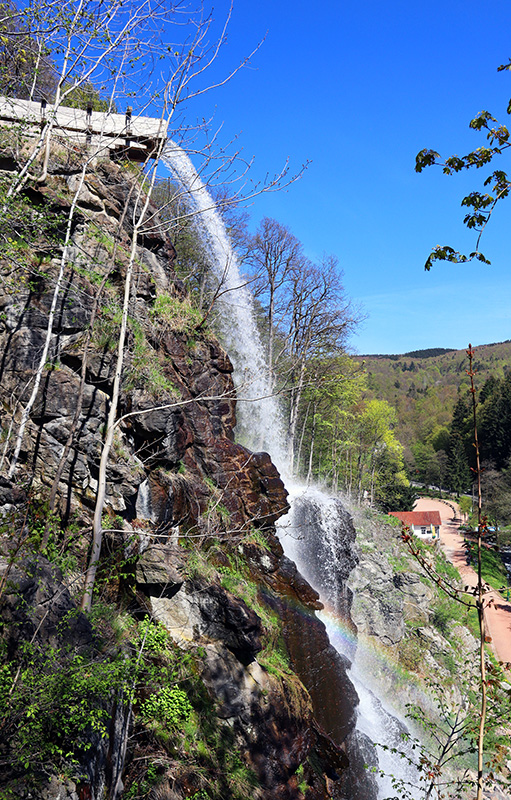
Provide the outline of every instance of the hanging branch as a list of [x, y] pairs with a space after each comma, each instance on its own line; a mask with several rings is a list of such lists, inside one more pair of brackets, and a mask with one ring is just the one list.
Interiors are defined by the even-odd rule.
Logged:
[[[486, 519], [482, 513], [481, 472], [476, 410], [477, 406], [474, 378], [476, 371], [473, 366], [473, 350], [470, 343], [467, 350], [469, 368], [466, 372], [470, 379], [470, 391], [472, 398], [472, 405], [474, 440], [474, 444], [476, 455], [476, 467], [473, 471], [477, 477], [478, 519], [478, 535], [477, 552], [478, 558], [477, 583], [472, 592], [475, 598], [479, 624], [479, 673], [481, 702], [480, 707], [477, 740], [478, 767], [477, 774], [477, 792], [474, 800], [483, 800], [484, 737], [487, 712], [487, 694], [488, 684], [486, 672], [485, 649], [486, 632], [484, 614], [485, 602], [484, 598], [487, 588], [482, 577], [482, 539], [487, 531]], [[470, 593], [469, 587], [465, 586], [464, 591], [456, 588], [437, 572], [415, 545], [409, 528], [403, 527], [402, 537], [412, 554], [421, 565], [431, 579], [453, 599], [463, 605], [471, 607], [472, 603], [464, 599], [462, 595]]]
[[483, 794], [482, 778], [483, 774], [484, 732], [485, 727], [487, 706], [487, 686], [485, 652], [484, 647], [486, 636], [484, 613], [484, 587], [482, 577], [482, 538], [487, 531], [486, 519], [482, 513], [481, 472], [476, 413], [476, 392], [474, 382], [475, 371], [473, 367], [473, 350], [470, 343], [467, 352], [469, 363], [469, 368], [466, 372], [470, 379], [470, 390], [472, 398], [472, 405], [474, 436], [474, 445], [476, 453], [476, 464], [475, 473], [477, 477], [478, 536], [477, 547], [478, 568], [477, 573], [478, 574], [476, 604], [478, 615], [480, 638], [479, 644], [481, 699], [481, 707], [479, 721], [477, 750], [478, 756], [477, 793], [476, 800], [482, 800]]

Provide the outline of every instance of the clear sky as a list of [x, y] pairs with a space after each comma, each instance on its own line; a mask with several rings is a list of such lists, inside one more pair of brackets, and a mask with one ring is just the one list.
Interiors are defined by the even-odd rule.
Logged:
[[[292, 171], [308, 160], [312, 161], [304, 176], [286, 191], [258, 197], [249, 208], [254, 227], [264, 214], [286, 225], [302, 241], [307, 255], [314, 259], [331, 252], [339, 257], [347, 293], [368, 315], [352, 345], [359, 353], [397, 353], [427, 347], [467, 347], [511, 338], [511, 279], [509, 245], [509, 202], [497, 210], [481, 246], [493, 265], [436, 263], [429, 274], [422, 267], [433, 245], [446, 244], [465, 251], [473, 249], [475, 237], [464, 229], [460, 200], [466, 191], [480, 187], [483, 171], [447, 178], [437, 166], [417, 175], [414, 170], [416, 152], [427, 146], [446, 155], [463, 154], [485, 143], [484, 136], [468, 129], [468, 122], [484, 108], [505, 123], [511, 90], [511, 72], [496, 72], [511, 54], [511, 4], [503, 0], [409, 0], [365, 1], [322, 0], [315, 4], [298, 0], [235, 0], [229, 39], [212, 71], [213, 78], [246, 56], [262, 37], [267, 37], [250, 63], [229, 84], [191, 105], [188, 113], [209, 118], [214, 113], [213, 128], [221, 126], [220, 140], [226, 142], [235, 135], [246, 159], [254, 157], [253, 180], [279, 170], [288, 157]], [[217, 0], [214, 17], [221, 20], [228, 7], [226, 0]]]

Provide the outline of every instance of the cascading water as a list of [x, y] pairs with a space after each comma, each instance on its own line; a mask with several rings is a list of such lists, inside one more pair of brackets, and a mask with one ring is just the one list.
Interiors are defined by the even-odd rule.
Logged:
[[[210, 195], [185, 152], [173, 142], [169, 142], [163, 159], [188, 199], [189, 209], [211, 261], [211, 267], [218, 282], [222, 284], [222, 293], [216, 302], [221, 305], [221, 335], [234, 367], [234, 376], [240, 405], [238, 415], [245, 420], [244, 429], [252, 431], [252, 441], [247, 444], [254, 449], [266, 449], [283, 476], [289, 491], [290, 513], [279, 523], [279, 536], [286, 555], [296, 563], [299, 570], [320, 595], [326, 610], [319, 615], [325, 624], [332, 643], [339, 653], [354, 663], [350, 675], [359, 697], [357, 728], [370, 739], [392, 748], [401, 747], [401, 736], [404, 726], [383, 704], [376, 694], [368, 688], [362, 667], [355, 660], [356, 644], [353, 627], [349, 622], [350, 596], [344, 582], [357, 561], [353, 546], [355, 533], [351, 519], [339, 500], [328, 497], [319, 490], [292, 484], [289, 478], [284, 450], [283, 424], [277, 401], [270, 391], [267, 365], [256, 324], [252, 296], [240, 276], [237, 257], [231, 246], [222, 220]], [[402, 759], [384, 750], [378, 755], [380, 767], [386, 775], [379, 779], [379, 797], [383, 798], [394, 792], [390, 775], [413, 784], [415, 775]], [[412, 792], [410, 796], [420, 798], [421, 794]]]
[[285, 473], [284, 444], [282, 434], [283, 427], [277, 402], [270, 389], [268, 369], [255, 320], [252, 295], [240, 275], [237, 256], [230, 244], [223, 221], [211, 197], [186, 153], [170, 140], [162, 158], [182, 189], [185, 201], [208, 254], [210, 269], [214, 275], [221, 293], [217, 302], [222, 309], [219, 323], [222, 340], [234, 366], [234, 378], [241, 410], [239, 414], [242, 421], [247, 420], [245, 428], [255, 434], [251, 443], [252, 449], [268, 451], [281, 473]]
[[350, 659], [352, 666], [348, 674], [356, 689], [359, 698], [357, 730], [378, 745], [379, 781], [379, 798], [395, 797], [394, 780], [398, 780], [408, 793], [407, 797], [419, 800], [424, 794], [417, 787], [419, 780], [417, 771], [413, 765], [413, 750], [406, 751], [402, 735], [407, 732], [407, 727], [394, 711], [386, 708], [362, 663], [357, 659], [354, 629], [350, 618], [351, 592], [346, 586], [346, 580], [358, 561], [355, 549], [356, 534], [351, 517], [340, 500], [327, 496], [319, 490], [295, 487], [290, 500], [290, 510], [287, 516], [280, 520], [281, 540], [289, 557], [294, 560], [302, 574], [317, 590], [325, 607], [318, 615], [325, 625], [331, 642], [338, 651]]

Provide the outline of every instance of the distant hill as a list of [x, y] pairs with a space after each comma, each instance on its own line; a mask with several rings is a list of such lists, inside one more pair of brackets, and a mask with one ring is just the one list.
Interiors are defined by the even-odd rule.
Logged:
[[401, 358], [413, 357], [414, 358], [428, 358], [450, 352], [453, 352], [454, 348], [429, 348], [431, 349], [411, 351], [401, 355], [395, 354], [384, 355], [384, 354], [361, 355], [359, 358], [377, 358], [382, 359], [387, 358], [393, 360], [397, 360]]
[[455, 351], [453, 348], [429, 348], [431, 349], [411, 351], [404, 354], [404, 357], [423, 358], [429, 358]]
[[[451, 350], [447, 348], [432, 348], [423, 350], [411, 351], [402, 355], [367, 355], [354, 357], [359, 361], [364, 361], [368, 376], [368, 396], [386, 400], [397, 409], [399, 421], [397, 436], [405, 446], [409, 446], [419, 439], [423, 439], [436, 426], [447, 426], [451, 419], [453, 407], [459, 392], [468, 391], [469, 379], [466, 373], [468, 362], [465, 350]], [[511, 340], [475, 347], [474, 367], [477, 371], [476, 385], [480, 390], [488, 376], [503, 377], [511, 367]]]

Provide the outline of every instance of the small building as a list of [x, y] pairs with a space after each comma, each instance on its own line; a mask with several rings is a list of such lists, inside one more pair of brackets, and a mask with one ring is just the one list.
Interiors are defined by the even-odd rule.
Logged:
[[389, 512], [389, 515], [393, 516], [400, 520], [412, 533], [420, 538], [436, 540], [434, 539], [439, 539], [441, 520], [439, 512], [435, 511]]

